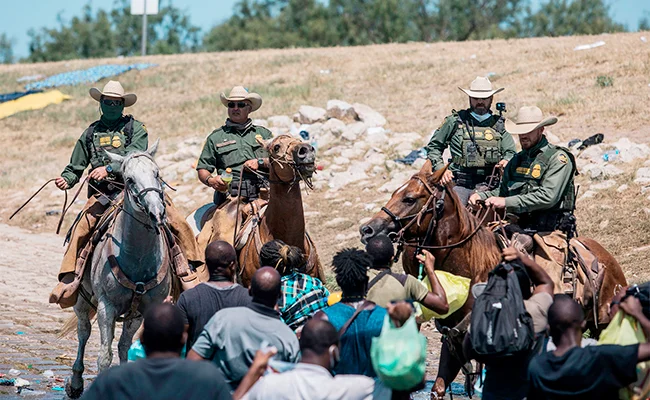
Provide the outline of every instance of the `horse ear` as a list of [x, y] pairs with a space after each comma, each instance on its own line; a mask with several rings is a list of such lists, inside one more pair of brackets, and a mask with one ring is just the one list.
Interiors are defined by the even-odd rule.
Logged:
[[116, 162], [121, 164], [124, 160], [125, 157], [120, 155], [109, 152], [105, 152], [105, 153], [109, 158], [112, 162]]
[[433, 171], [432, 170], [432, 165], [431, 160], [427, 159], [423, 166], [421, 167], [420, 174], [426, 176], [426, 175], [430, 175]]
[[446, 172], [450, 165], [448, 162], [444, 167], [434, 172], [433, 173], [430, 177], [430, 181], [435, 184], [437, 184], [440, 180], [445, 172]]
[[146, 152], [153, 158], [155, 155], [157, 151], [160, 140], [160, 138], [158, 138], [155, 142]]
[[256, 135], [255, 138], [257, 142], [265, 148], [269, 148], [268, 147], [273, 139], [264, 140], [261, 135]]

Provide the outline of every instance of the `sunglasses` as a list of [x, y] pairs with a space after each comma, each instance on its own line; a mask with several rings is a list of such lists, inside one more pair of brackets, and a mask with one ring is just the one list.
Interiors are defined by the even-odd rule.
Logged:
[[228, 105], [228, 108], [240, 108], [240, 109], [245, 107], [248, 106], [248, 103], [244, 102], [230, 102], [226, 105]]
[[123, 100], [119, 99], [102, 99], [102, 104], [106, 105], [107, 106], [114, 107], [121, 106], [123, 103], [124, 105]]

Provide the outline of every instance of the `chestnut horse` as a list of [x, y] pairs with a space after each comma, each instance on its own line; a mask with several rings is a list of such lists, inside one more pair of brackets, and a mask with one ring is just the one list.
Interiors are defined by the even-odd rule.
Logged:
[[[481, 225], [480, 221], [466, 210], [453, 189], [438, 183], [447, 168], [432, 172], [431, 164], [428, 160], [420, 171], [395, 191], [385, 207], [360, 228], [363, 241], [380, 234], [398, 235], [405, 244], [405, 250], [402, 259], [404, 271], [417, 277], [417, 263], [414, 258], [417, 245], [427, 246], [436, 258], [435, 268], [472, 279], [471, 284], [487, 281], [488, 274], [501, 260], [501, 252], [493, 232]], [[470, 295], [464, 306], [444, 320], [437, 320], [444, 332], [448, 327], [452, 335], [456, 331], [452, 341], [443, 341], [437, 378], [433, 390], [443, 395], [445, 388], [452, 382], [465, 362], [459, 340], [465, 329], [474, 300]], [[594, 240], [579, 238], [596, 255], [606, 268], [598, 303], [599, 324], [609, 323], [608, 307], [617, 285], [625, 286], [626, 282], [620, 266], [612, 256]]]
[[279, 239], [290, 245], [300, 248], [307, 259], [306, 273], [318, 278], [324, 281], [324, 274], [314, 245], [306, 231], [300, 184], [302, 180], [308, 185], [315, 169], [315, 149], [309, 144], [287, 135], [281, 135], [264, 143], [269, 153], [270, 165], [269, 181], [270, 185], [270, 197], [265, 213], [259, 224], [259, 236], [257, 240], [252, 236], [241, 250], [239, 256], [239, 261], [242, 272], [241, 280], [244, 285], [249, 284], [255, 271], [259, 268], [259, 253], [261, 245], [275, 239]]

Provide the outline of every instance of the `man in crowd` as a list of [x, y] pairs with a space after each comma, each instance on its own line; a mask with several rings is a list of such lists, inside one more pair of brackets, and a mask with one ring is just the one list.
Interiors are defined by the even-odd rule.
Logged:
[[458, 88], [469, 96], [469, 109], [458, 111], [453, 110], [451, 115], [446, 118], [443, 123], [434, 133], [427, 147], [428, 158], [432, 163], [433, 170], [437, 171], [446, 165], [443, 155], [444, 150], [449, 147], [452, 157], [450, 166], [441, 179], [443, 185], [453, 180], [456, 184], [455, 189], [464, 204], [470, 195], [478, 187], [486, 187], [496, 164], [503, 169], [516, 152], [515, 144], [511, 136], [504, 127], [504, 120], [502, 116], [492, 114], [491, 107], [494, 95], [501, 92], [503, 88], [493, 90], [492, 85], [487, 77], [477, 77], [471, 84], [469, 89]]
[[[259, 94], [250, 92], [242, 86], [235, 86], [228, 96], [221, 92], [221, 101], [228, 111], [228, 118], [223, 126], [215, 130], [208, 136], [198, 161], [197, 168], [199, 181], [215, 190], [214, 203], [220, 205], [225, 201], [228, 193], [235, 197], [239, 196], [249, 200], [253, 200], [259, 197], [259, 187], [261, 183], [257, 175], [253, 174], [249, 170], [256, 171], [260, 168], [268, 169], [269, 165], [268, 152], [257, 140], [256, 135], [265, 140], [272, 138], [271, 132], [266, 128], [254, 125], [249, 117], [250, 113], [260, 109], [263, 100]], [[230, 186], [222, 180], [221, 176], [227, 168], [232, 168], [233, 179]], [[241, 181], [241, 193], [237, 192]], [[218, 175], [211, 175], [216, 171]]]
[[[568, 295], [558, 294], [548, 312], [548, 320], [551, 336], [556, 347], [554, 351], [544, 353], [531, 361], [529, 368], [530, 389], [528, 395], [528, 400], [601, 399], [619, 399], [618, 390], [637, 380], [636, 363], [650, 360], [650, 343], [644, 343], [624, 346], [614, 345], [605, 345], [581, 347], [582, 334], [586, 324], [581, 306]], [[639, 300], [632, 295], [620, 303], [620, 310], [635, 318], [640, 324], [646, 337], [650, 339], [650, 321], [644, 314]]]
[[181, 359], [180, 354], [187, 337], [180, 311], [172, 304], [159, 304], [151, 306], [145, 315], [141, 342], [148, 357], [135, 362], [113, 367], [100, 374], [85, 394], [84, 399], [119, 400], [126, 399], [151, 400], [180, 399], [231, 399], [229, 387], [225, 382], [222, 374], [216, 366], [207, 362], [195, 362]]
[[504, 172], [500, 186], [493, 190], [474, 193], [470, 196], [469, 203], [475, 205], [483, 199], [486, 206], [490, 206], [516, 216], [519, 229], [512, 235], [520, 248], [530, 254], [533, 249], [533, 239], [522, 230], [528, 229], [537, 232], [549, 233], [558, 230], [562, 221], [574, 208], [575, 198], [573, 178], [576, 172], [576, 165], [573, 155], [566, 149], [550, 144], [544, 134], [545, 127], [556, 123], [558, 118], [552, 117], [544, 118], [542, 110], [537, 107], [524, 106], [519, 109], [516, 121], [508, 120], [505, 125], [508, 132], [518, 136], [522, 149], [509, 163]]
[[281, 280], [280, 274], [271, 267], [262, 267], [254, 274], [251, 284], [250, 293], [252, 297], [252, 303], [245, 307], [226, 308], [216, 313], [210, 320], [188, 354], [188, 360], [211, 360], [220, 367], [225, 376], [228, 383], [235, 389], [251, 365], [257, 350], [261, 348], [264, 342], [278, 349], [277, 359], [283, 361], [296, 363], [300, 358], [298, 339], [292, 330], [280, 320], [280, 316], [275, 307], [280, 296]]
[[251, 298], [247, 289], [234, 282], [235, 268], [237, 261], [237, 254], [232, 245], [223, 241], [215, 241], [208, 245], [205, 252], [205, 259], [209, 275], [209, 281], [183, 292], [178, 300], [177, 305], [182, 312], [185, 324], [188, 329], [188, 335], [187, 348], [190, 349], [198, 338], [207, 322], [220, 310], [231, 307], [241, 307], [248, 306], [251, 302]]
[[[88, 200], [71, 229], [68, 247], [63, 258], [58, 277], [59, 282], [50, 295], [49, 303], [58, 303], [62, 308], [71, 307], [76, 303], [77, 291], [82, 275], [78, 274], [77, 263], [82, 267], [90, 255], [86, 248], [97, 224], [111, 203], [123, 189], [123, 181], [119, 163], [112, 162], [106, 152], [125, 156], [128, 152], [148, 150], [148, 134], [144, 124], [129, 115], [123, 115], [124, 108], [132, 106], [138, 98], [134, 93], [126, 93], [118, 81], [109, 81], [101, 91], [92, 87], [89, 92], [91, 97], [99, 103], [102, 117], [87, 128], [76, 143], [69, 163], [61, 174], [55, 181], [56, 186], [63, 191], [69, 189], [78, 183], [86, 168], [90, 165], [91, 169], [88, 175]], [[188, 268], [188, 260], [203, 272], [202, 261], [193, 232], [183, 217], [174, 207], [170, 199], [165, 198], [167, 222], [178, 242], [171, 251], [178, 271], [188, 271], [189, 275], [182, 279], [187, 282], [194, 280], [198, 274]]]
[[391, 239], [384, 235], [379, 235], [367, 240], [366, 251], [372, 259], [372, 266], [368, 271], [369, 286], [366, 298], [379, 306], [386, 307], [391, 301], [402, 300], [416, 301], [441, 315], [447, 314], [449, 308], [445, 292], [434, 271], [435, 257], [424, 249], [424, 269], [431, 285], [431, 291], [414, 277], [407, 274], [392, 273], [391, 268], [394, 256], [394, 248]]
[[[519, 356], [507, 357], [502, 360], [486, 363], [486, 373], [482, 395], [483, 400], [519, 400], [525, 398], [528, 392], [527, 369], [529, 361], [543, 345], [544, 335], [547, 325], [547, 313], [553, 301], [554, 283], [544, 269], [533, 260], [511, 246], [503, 250], [503, 258], [507, 263], [518, 259], [523, 265], [526, 270], [516, 269], [516, 273], [518, 278], [526, 311], [531, 315], [536, 339], [542, 341], [533, 346], [529, 353]], [[469, 342], [469, 334], [467, 334], [465, 342], [466, 353], [469, 359], [475, 358]], [[480, 283], [473, 288], [473, 293], [478, 296], [486, 286]], [[534, 289], [531, 293], [531, 283]]]

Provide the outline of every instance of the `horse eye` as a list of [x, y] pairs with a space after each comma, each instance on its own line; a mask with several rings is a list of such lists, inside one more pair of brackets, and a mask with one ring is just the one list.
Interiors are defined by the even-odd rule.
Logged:
[[278, 152], [279, 151], [281, 146], [278, 144], [277, 143], [274, 147], [273, 151], [276, 152]]
[[415, 204], [416, 200], [415, 198], [409, 197], [405, 197], [402, 201], [404, 202], [402, 203], [408, 204], [410, 205]]

